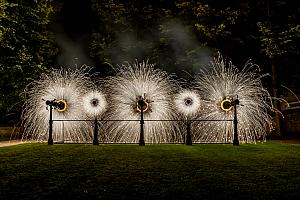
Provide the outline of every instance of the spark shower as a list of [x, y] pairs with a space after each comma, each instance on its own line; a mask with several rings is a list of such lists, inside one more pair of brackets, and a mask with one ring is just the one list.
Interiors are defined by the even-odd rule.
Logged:
[[97, 119], [99, 127], [98, 133], [101, 143], [138, 143], [140, 130], [139, 120], [142, 112], [145, 120], [144, 129], [145, 143], [183, 143], [186, 135], [185, 125], [190, 124], [192, 131], [192, 143], [231, 143], [233, 139], [233, 125], [232, 121], [234, 110], [233, 104], [237, 99], [240, 103], [236, 110], [238, 122], [238, 138], [241, 143], [253, 143], [259, 140], [263, 140], [272, 128], [272, 119], [270, 115], [273, 109], [270, 95], [262, 85], [261, 80], [266, 74], [260, 75], [258, 66], [249, 62], [240, 70], [230, 63], [225, 63], [220, 56], [211, 61], [210, 65], [194, 76], [194, 80], [188, 85], [176, 80], [174, 76], [167, 73], [146, 62], [128, 63], [117, 67], [117, 75], [94, 82], [89, 73], [89, 67], [83, 67], [74, 70], [68, 69], [53, 70], [48, 74], [43, 74], [39, 80], [33, 82], [22, 112], [22, 123], [24, 127], [23, 140], [47, 141], [49, 124], [49, 104], [53, 102], [53, 141], [58, 142], [91, 142], [93, 138], [93, 120]]

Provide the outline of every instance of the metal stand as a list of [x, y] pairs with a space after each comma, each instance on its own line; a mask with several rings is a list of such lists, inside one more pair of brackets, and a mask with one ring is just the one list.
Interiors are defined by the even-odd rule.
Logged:
[[144, 135], [144, 127], [143, 112], [143, 108], [144, 104], [143, 106], [144, 103], [142, 99], [141, 104], [142, 104], [141, 107], [141, 112], [140, 127], [140, 135], [139, 146], [145, 146]]
[[191, 132], [191, 123], [188, 119], [187, 121], [187, 125], [186, 134], [186, 139], [185, 144], [188, 145], [192, 145]]
[[94, 132], [93, 141], [93, 145], [99, 145], [98, 136], [98, 127], [97, 118], [95, 118], [94, 123]]
[[233, 119], [234, 127], [234, 134], [233, 145], [235, 146], [239, 146], [238, 132], [237, 123], [238, 125], [237, 114], [237, 105], [239, 104], [238, 100], [235, 100], [234, 105], [234, 121]]
[[53, 122], [52, 117], [52, 112], [53, 108], [51, 104], [49, 107], [50, 107], [50, 112], [49, 127], [49, 132], [48, 145], [53, 145], [52, 131], [53, 127], [52, 129]]

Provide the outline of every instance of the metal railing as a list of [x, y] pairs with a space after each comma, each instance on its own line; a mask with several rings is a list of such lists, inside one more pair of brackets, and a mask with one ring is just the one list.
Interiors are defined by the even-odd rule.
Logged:
[[141, 146], [145, 146], [144, 133], [144, 122], [147, 121], [185, 121], [187, 125], [186, 131], [186, 135], [185, 144], [188, 145], [192, 145], [191, 128], [191, 124], [195, 121], [233, 121], [233, 127], [234, 131], [233, 136], [233, 145], [238, 146], [239, 144], [237, 129], [237, 122], [238, 124], [237, 118], [236, 105], [240, 104], [239, 103], [239, 102], [233, 104], [234, 116], [235, 117], [231, 120], [221, 120], [201, 119], [180, 120], [158, 120], [152, 119], [144, 120], [144, 113], [142, 108], [141, 111], [141, 116], [139, 120], [110, 120], [100, 119], [100, 120], [96, 118], [92, 120], [71, 120], [67, 119], [63, 120], [53, 119], [52, 116], [53, 105], [51, 102], [47, 104], [50, 108], [49, 129], [49, 134], [48, 143], [49, 145], [53, 145], [53, 136], [52, 138], [53, 132], [52, 133], [53, 125], [53, 121], [94, 121], [93, 145], [97, 145], [99, 144], [98, 137], [98, 121], [139, 121], [140, 123], [140, 130], [139, 145]]
[[239, 104], [239, 101], [237, 97], [235, 100], [229, 101], [230, 102], [230, 106], [233, 107], [234, 114], [234, 118], [231, 120], [218, 120], [202, 119], [180, 120], [156, 120], [154, 119], [144, 120], [144, 110], [143, 108], [146, 102], [142, 99], [138, 101], [139, 106], [143, 109], [139, 109], [140, 113], [141, 113], [140, 118], [139, 120], [105, 120], [103, 119], [99, 120], [96, 118], [92, 120], [53, 120], [52, 117], [52, 112], [53, 108], [60, 108], [60, 104], [54, 100], [50, 100], [46, 101], [46, 106], [47, 104], [50, 108], [49, 129], [49, 134], [48, 143], [49, 145], [53, 145], [52, 131], [53, 121], [94, 121], [94, 131], [93, 142], [94, 146], [99, 144], [98, 137], [98, 121], [139, 121], [140, 123], [140, 130], [139, 145], [141, 146], [145, 146], [144, 133], [144, 122], [147, 121], [186, 121], [187, 127], [186, 131], [187, 129], [185, 144], [190, 145], [192, 145], [191, 130], [191, 125], [193, 121], [233, 121], [234, 128], [233, 139], [233, 145], [238, 146], [239, 144], [237, 129], [237, 113], [236, 109]]
[[50, 104], [50, 113], [49, 126], [49, 130], [48, 145], [53, 145], [53, 137], [52, 139], [53, 131], [53, 122], [57, 121], [89, 121], [94, 122], [93, 141], [93, 145], [97, 145], [99, 144], [98, 137], [98, 122], [120, 121], [126, 121], [130, 122], [131, 121], [140, 122], [140, 132], [139, 143], [140, 147], [145, 145], [144, 136], [144, 122], [147, 121], [151, 122], [160, 121], [179, 121], [186, 122], [187, 128], [186, 126], [186, 131], [185, 144], [188, 145], [192, 145], [191, 128], [191, 124], [195, 121], [208, 121], [206, 122], [213, 121], [232, 121], [234, 125], [234, 130], [233, 145], [238, 147], [239, 143], [237, 129], [237, 123], [238, 123], [237, 119], [236, 106], [234, 106], [234, 117], [233, 119], [225, 120], [200, 119], [178, 120], [160, 120], [152, 119], [144, 120], [143, 116], [143, 112], [141, 112], [141, 118], [138, 120], [117, 120], [119, 119], [114, 120], [96, 119], [98, 118], [92, 119], [77, 120], [67, 119], [53, 119], [52, 116], [52, 112], [53, 108]]

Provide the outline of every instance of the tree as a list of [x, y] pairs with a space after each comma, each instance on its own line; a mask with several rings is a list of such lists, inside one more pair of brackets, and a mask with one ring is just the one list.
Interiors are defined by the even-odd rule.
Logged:
[[14, 120], [20, 113], [23, 102], [26, 97], [26, 93], [28, 88], [28, 84], [33, 80], [37, 79], [41, 73], [46, 72], [49, 64], [54, 62], [55, 56], [57, 53], [57, 48], [55, 47], [51, 33], [47, 29], [56, 8], [53, 4], [53, 0], [30, 0], [26, 1], [0, 0], [0, 18], [1, 22], [0, 29], [0, 49], [1, 53], [0, 64], [0, 111], [2, 114], [3, 120], [9, 119], [11, 115]]
[[[273, 97], [278, 98], [283, 94], [280, 91], [280, 85], [291, 82], [288, 80], [297, 80], [292, 85], [297, 85], [296, 82], [300, 83], [300, 77], [294, 77], [290, 74], [297, 74], [294, 68], [298, 69], [299, 74], [299, 67], [297, 62], [293, 62], [299, 56], [300, 32], [299, 18], [300, 10], [296, 3], [291, 1], [273, 0], [275, 1], [266, 0], [260, 3], [266, 8], [264, 14], [264, 20], [258, 21], [257, 25], [259, 29], [259, 36], [261, 47], [261, 51], [265, 56], [271, 68], [272, 86], [272, 93]], [[278, 113], [276, 113], [275, 118], [276, 133], [281, 133], [280, 121], [280, 117]], [[276, 99], [273, 106], [281, 112], [281, 107], [278, 101]], [[284, 78], [282, 75], [288, 76], [289, 79]], [[281, 71], [281, 73], [277, 72]]]
[[91, 52], [91, 56], [98, 61], [98, 65], [102, 67], [109, 66], [104, 63], [114, 64], [113, 65], [122, 63], [124, 61], [132, 61], [137, 58], [140, 59], [146, 59], [150, 57], [153, 49], [158, 42], [157, 31], [159, 22], [167, 12], [164, 8], [168, 1], [161, 1], [157, 0], [153, 1], [142, 0], [113, 0], [99, 1], [93, 0], [91, 5], [97, 17], [98, 21], [97, 27], [95, 27], [91, 37], [92, 41], [90, 46]]

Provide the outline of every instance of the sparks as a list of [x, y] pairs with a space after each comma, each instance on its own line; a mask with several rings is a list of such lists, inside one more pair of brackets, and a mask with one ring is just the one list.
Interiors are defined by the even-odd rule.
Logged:
[[182, 90], [184, 91], [179, 92], [175, 97], [174, 103], [178, 111], [186, 117], [191, 117], [196, 115], [199, 111], [201, 105], [201, 101], [199, 95], [194, 91], [186, 90]]
[[[233, 119], [233, 109], [230, 105], [231, 101], [238, 97], [239, 101], [244, 106], [237, 106], [238, 124], [238, 133], [239, 141], [243, 143], [253, 143], [259, 140], [265, 140], [268, 130], [271, 130], [272, 126], [272, 120], [270, 113], [273, 109], [273, 107], [270, 96], [266, 89], [262, 85], [261, 78], [267, 75], [258, 74], [258, 66], [252, 63], [248, 62], [240, 72], [235, 66], [230, 63], [226, 66], [221, 56], [212, 61], [209, 69], [201, 71], [196, 77], [195, 86], [203, 100], [203, 110], [201, 113], [201, 119], [222, 120], [228, 120]], [[198, 122], [194, 132], [194, 142], [216, 142], [223, 143], [232, 142], [233, 136], [233, 122], [217, 122]]]
[[[84, 108], [84, 103], [81, 98], [83, 94], [87, 93], [88, 89], [92, 84], [85, 72], [89, 69], [87, 67], [83, 67], [75, 70], [67, 69], [68, 70], [61, 69], [59, 70], [53, 69], [50, 74], [42, 74], [40, 79], [32, 83], [32, 87], [28, 94], [28, 99], [26, 100], [22, 114], [22, 123], [24, 128], [23, 139], [29, 139], [39, 141], [47, 141], [48, 137], [49, 117], [49, 112], [45, 101], [49, 100], [56, 101], [58, 108], [53, 110], [53, 120], [79, 120], [86, 119], [86, 116]], [[79, 121], [53, 121], [53, 140], [56, 142], [63, 142], [67, 141], [78, 142], [86, 142], [91, 140], [91, 135], [86, 131], [90, 127], [87, 122]]]
[[[140, 125], [138, 120], [140, 120], [140, 109], [145, 110], [144, 117], [145, 122], [144, 127], [145, 134], [144, 138], [146, 143], [161, 143], [176, 142], [182, 138], [178, 136], [178, 129], [176, 123], [169, 121], [162, 121], [165, 120], [177, 119], [177, 114], [172, 102], [173, 95], [177, 86], [176, 82], [165, 72], [158, 69], [154, 69], [154, 65], [145, 62], [139, 63], [137, 62], [132, 65], [129, 64], [120, 66], [117, 76], [107, 78], [107, 91], [110, 101], [108, 111], [105, 117], [108, 120], [137, 120], [135, 121], [116, 121], [108, 122], [106, 130], [107, 130], [108, 142], [127, 143], [137, 143], [139, 139]], [[138, 103], [141, 100], [145, 101], [142, 108]], [[148, 121], [146, 120], [163, 120], [161, 121]]]
[[91, 117], [96, 118], [94, 117], [98, 117], [106, 110], [107, 104], [107, 102], [103, 93], [99, 91], [90, 91], [92, 92], [88, 92], [83, 98], [83, 104], [85, 112]]

